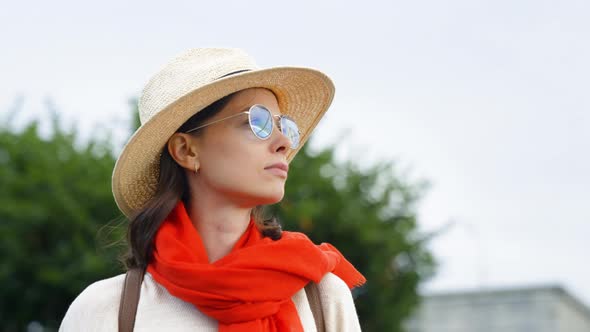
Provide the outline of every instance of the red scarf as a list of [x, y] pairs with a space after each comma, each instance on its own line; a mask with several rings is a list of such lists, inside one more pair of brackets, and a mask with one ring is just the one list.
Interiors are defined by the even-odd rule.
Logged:
[[207, 254], [199, 234], [194, 227], [186, 211], [184, 204], [180, 201], [160, 227], [155, 237], [154, 258], [147, 269], [156, 281], [162, 285], [173, 295], [196, 306], [199, 310], [218, 321], [220, 332], [241, 331], [304, 331], [291, 297], [300, 290], [310, 281], [319, 282], [327, 272], [332, 272], [341, 278], [351, 288], [362, 285], [366, 280], [343, 256], [336, 248], [326, 243], [315, 246], [304, 233], [282, 231], [282, 239], [275, 241], [260, 234], [253, 220], [228, 255], [213, 263], [209, 263]]

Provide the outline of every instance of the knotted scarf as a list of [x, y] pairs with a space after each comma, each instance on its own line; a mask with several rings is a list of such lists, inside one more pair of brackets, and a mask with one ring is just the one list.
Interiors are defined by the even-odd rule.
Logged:
[[344, 257], [336, 248], [326, 243], [317, 246], [303, 233], [283, 231], [282, 238], [276, 241], [262, 235], [252, 219], [243, 235], [238, 240], [229, 254], [210, 264], [206, 250], [199, 234], [193, 225], [183, 203], [179, 201], [157, 232], [155, 237], [153, 259], [147, 269], [158, 283], [162, 285], [173, 295], [196, 306], [203, 313], [217, 320], [220, 332], [247, 331], [303, 331], [302, 325], [291, 297], [300, 290], [310, 281], [319, 282], [327, 272], [332, 272], [341, 278], [351, 288], [362, 285], [366, 279]]

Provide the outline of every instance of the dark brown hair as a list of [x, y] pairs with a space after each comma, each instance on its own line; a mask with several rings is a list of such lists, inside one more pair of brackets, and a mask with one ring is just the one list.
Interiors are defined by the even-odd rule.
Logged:
[[[161, 224], [181, 198], [186, 205], [190, 200], [190, 193], [185, 171], [170, 155], [165, 145], [161, 154], [159, 179], [155, 194], [140, 210], [130, 217], [127, 232], [127, 252], [123, 255], [122, 260], [127, 269], [138, 267], [145, 269], [152, 259], [153, 243], [155, 235]], [[185, 122], [176, 132], [184, 132], [201, 124], [222, 110], [235, 93], [220, 99], [194, 115]], [[281, 238], [281, 226], [275, 217], [265, 220], [263, 206], [256, 206], [252, 212], [257, 226], [264, 236], [277, 240]], [[193, 134], [198, 136], [201, 132], [196, 130]]]

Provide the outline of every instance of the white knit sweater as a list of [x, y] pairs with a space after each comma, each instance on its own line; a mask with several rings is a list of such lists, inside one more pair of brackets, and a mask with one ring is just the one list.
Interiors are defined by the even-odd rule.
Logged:
[[[146, 273], [141, 289], [141, 293], [136, 316], [135, 331], [217, 331], [217, 321], [200, 312], [195, 306], [172, 295], [162, 286], [156, 282], [150, 274]], [[96, 282], [87, 287], [71, 304], [60, 326], [59, 332], [86, 331], [117, 331], [117, 325], [119, 305], [125, 274]], [[318, 285], [326, 328], [326, 332], [337, 332], [360, 331], [360, 327], [351, 293], [345, 282], [332, 273], [328, 273]], [[316, 332], [313, 315], [304, 288], [292, 297], [305, 331]]]

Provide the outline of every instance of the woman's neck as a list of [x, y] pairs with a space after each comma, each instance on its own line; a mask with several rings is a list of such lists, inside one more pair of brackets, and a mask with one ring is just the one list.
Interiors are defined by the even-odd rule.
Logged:
[[251, 208], [243, 208], [222, 203], [218, 201], [216, 202], [202, 195], [197, 199], [193, 199], [187, 208], [187, 212], [190, 217], [193, 224], [201, 236], [204, 245], [209, 259], [209, 263], [213, 263], [228, 254], [247, 228], [249, 224], [251, 212]]

